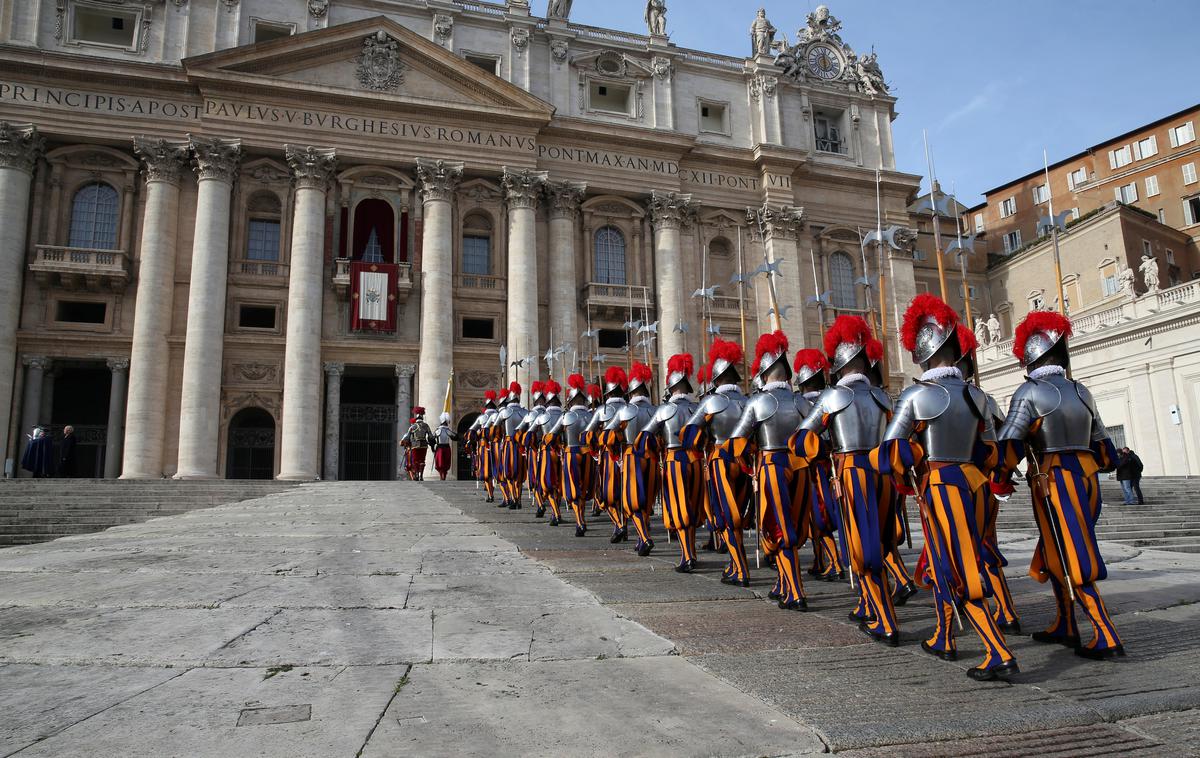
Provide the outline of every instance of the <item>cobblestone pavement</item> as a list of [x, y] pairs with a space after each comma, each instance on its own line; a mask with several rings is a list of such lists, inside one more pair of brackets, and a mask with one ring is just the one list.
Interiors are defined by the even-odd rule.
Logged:
[[[647, 560], [609, 543], [602, 523], [584, 539], [535, 519], [531, 510], [498, 511], [466, 484], [324, 483], [251, 501], [0, 553], [0, 756], [274, 756], [603, 755], [758, 756], [845, 752], [852, 755], [1187, 755], [1199, 741], [1200, 689], [1194, 682], [1200, 633], [1200, 556], [1114, 548], [1109, 553], [1112, 578], [1102, 587], [1131, 655], [1115, 663], [1089, 663], [1018, 637], [1013, 644], [1024, 671], [1011, 685], [974, 685], [963, 674], [981, 648], [964, 634], [959, 665], [923, 656], [918, 642], [933, 626], [927, 598], [899, 610], [906, 640], [898, 650], [868, 643], [847, 621], [849, 587], [810, 583], [813, 613], [783, 613], [766, 600], [769, 572], [758, 570], [751, 590], [720, 585], [718, 555], [702, 554], [702, 572], [683, 577], [670, 570], [676, 555], [658, 528], [658, 550]], [[1024, 535], [1007, 542], [1014, 590], [1027, 630], [1041, 628], [1052, 611], [1044, 589], [1022, 575], [1033, 545]]]

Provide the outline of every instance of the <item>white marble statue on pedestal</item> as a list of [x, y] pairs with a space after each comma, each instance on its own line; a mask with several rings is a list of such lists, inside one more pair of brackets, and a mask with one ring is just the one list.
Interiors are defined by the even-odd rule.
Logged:
[[750, 30], [753, 56], [770, 56], [777, 30], [766, 17], [766, 12], [764, 8], [760, 8]]
[[569, 19], [572, 2], [574, 0], [549, 0], [547, 11], [547, 17], [551, 19], [558, 19], [565, 20]]
[[1136, 298], [1136, 287], [1135, 272], [1131, 267], [1123, 267], [1118, 276], [1118, 282], [1120, 290], [1124, 297], [1131, 300]]
[[1153, 294], [1159, 291], [1160, 287], [1160, 282], [1158, 261], [1155, 257], [1144, 254], [1142, 258], [1142, 262], [1139, 268], [1143, 278], [1143, 283], [1148, 294]]
[[666, 36], [666, 18], [667, 8], [665, 0], [648, 0], [645, 12], [645, 20], [650, 36]]
[[986, 321], [980, 320], [975, 323], [975, 336], [980, 347], [984, 347], [990, 344], [989, 334]]
[[987, 326], [989, 334], [989, 344], [996, 344], [1002, 339], [1001, 324], [995, 313], [992, 313], [987, 322]]

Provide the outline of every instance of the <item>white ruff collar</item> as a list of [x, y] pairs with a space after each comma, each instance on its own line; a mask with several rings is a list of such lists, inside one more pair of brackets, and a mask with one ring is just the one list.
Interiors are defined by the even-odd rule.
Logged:
[[740, 391], [740, 388], [735, 384], [725, 384], [718, 387], [715, 391], [716, 393], [725, 394]]
[[786, 381], [778, 381], [766, 384], [762, 387], [762, 391], [766, 392], [778, 389], [790, 389], [791, 387], [790, 383]]
[[963, 379], [962, 371], [958, 368], [953, 366], [948, 366], [930, 369], [921, 374], [920, 381], [925, 382], [935, 382], [943, 379], [950, 378]]
[[611, 398], [606, 401], [606, 405], [624, 404], [624, 400], [620, 398]]
[[1066, 368], [1056, 365], [1046, 365], [1033, 370], [1029, 374], [1029, 378], [1036, 380], [1040, 380], [1053, 375], [1066, 376]]
[[823, 391], [815, 390], [803, 393], [804, 398], [810, 401], [814, 401], [819, 398]]
[[838, 380], [837, 385], [840, 387], [847, 387], [853, 383], [862, 382], [869, 382], [868, 377], [861, 373], [853, 373], [845, 376]]
[[630, 400], [628, 404], [634, 405], [638, 405], [651, 404], [651, 400], [644, 396], [639, 395], [634, 397]]
[[673, 395], [670, 400], [671, 402], [682, 401], [693, 401], [696, 399], [692, 393], [678, 393]]

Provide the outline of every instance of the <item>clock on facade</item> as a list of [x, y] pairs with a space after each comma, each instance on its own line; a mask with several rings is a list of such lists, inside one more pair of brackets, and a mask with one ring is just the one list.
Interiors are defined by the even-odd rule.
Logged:
[[813, 76], [825, 80], [832, 80], [837, 78], [842, 74], [843, 65], [840, 55], [832, 48], [826, 45], [815, 45], [808, 50], [807, 57], [807, 66], [809, 71]]

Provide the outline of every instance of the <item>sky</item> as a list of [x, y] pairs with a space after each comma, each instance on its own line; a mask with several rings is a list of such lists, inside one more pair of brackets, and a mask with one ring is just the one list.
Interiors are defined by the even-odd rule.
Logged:
[[[825, 0], [832, 13], [843, 22], [842, 38], [861, 55], [874, 48], [897, 103], [898, 117], [893, 126], [898, 170], [927, 176], [922, 130], [927, 129], [941, 186], [970, 207], [982, 201], [982, 193], [1041, 167], [1043, 149], [1052, 163], [1129, 130], [1200, 103], [1200, 0], [927, 0], [921, 3], [898, 0]], [[749, 55], [749, 27], [759, 6], [765, 6], [770, 21], [792, 41], [820, 0], [668, 0], [668, 32], [677, 46], [739, 56]], [[572, 21], [644, 33], [644, 0], [574, 0]], [[534, 12], [543, 13], [542, 0], [534, 0]]]

